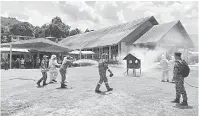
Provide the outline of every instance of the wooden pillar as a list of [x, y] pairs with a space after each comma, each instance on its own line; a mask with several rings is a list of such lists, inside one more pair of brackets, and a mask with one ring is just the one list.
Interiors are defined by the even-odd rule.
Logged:
[[118, 55], [120, 61], [121, 58], [121, 43], [118, 43]]
[[111, 46], [109, 46], [109, 60], [110, 60], [112, 55], [111, 50]]
[[12, 69], [12, 44], [10, 44], [10, 69]]
[[100, 47], [99, 48], [99, 54], [98, 52], [99, 56], [99, 60], [101, 58], [101, 54], [100, 56], [101, 52]]
[[[92, 53], [92, 59], [94, 59], [94, 55]], [[93, 48], [92, 47], [92, 52], [94, 52]]]

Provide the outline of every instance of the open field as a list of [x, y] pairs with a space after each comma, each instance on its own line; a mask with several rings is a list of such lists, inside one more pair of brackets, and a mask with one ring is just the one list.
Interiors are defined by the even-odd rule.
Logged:
[[[198, 116], [198, 88], [189, 87], [186, 83], [185, 86], [188, 96], [188, 100], [189, 106], [184, 109], [177, 107], [176, 109], [175, 104], [169, 102], [175, 98], [175, 85], [172, 83], [161, 83], [160, 70], [151, 70], [147, 72], [143, 73], [141, 77], [135, 77], [123, 75], [126, 70], [122, 68], [112, 67], [113, 73], [115, 74], [113, 78], [109, 78], [109, 82], [110, 86], [114, 88], [112, 94], [105, 95], [101, 94], [96, 94], [94, 91], [96, 85], [99, 79], [97, 67], [93, 66], [88, 67], [84, 67], [70, 68], [69, 71], [68, 86], [74, 88], [70, 89], [56, 89], [60, 87], [60, 73], [58, 79], [59, 82], [55, 84], [50, 84], [42, 88], [36, 88], [36, 82], [41, 76], [40, 70], [36, 69], [28, 70], [30, 69], [14, 69], [6, 71], [1, 69], [1, 116], [9, 116], [7, 115], [15, 116], [83, 116]], [[190, 76], [184, 80], [189, 84], [197, 86], [198, 84], [198, 74], [196, 68], [192, 68]], [[101, 88], [102, 92], [106, 90], [104, 84]]]

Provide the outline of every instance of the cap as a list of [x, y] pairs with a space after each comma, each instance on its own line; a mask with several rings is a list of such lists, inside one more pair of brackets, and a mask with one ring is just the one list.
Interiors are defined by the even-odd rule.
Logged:
[[181, 57], [181, 54], [183, 54], [179, 52], [175, 52], [175, 56], [177, 56]]
[[46, 58], [49, 56], [45, 55], [44, 54], [43, 58], [47, 57]]
[[109, 54], [105, 53], [102, 53], [101, 56], [103, 58], [107, 56]]

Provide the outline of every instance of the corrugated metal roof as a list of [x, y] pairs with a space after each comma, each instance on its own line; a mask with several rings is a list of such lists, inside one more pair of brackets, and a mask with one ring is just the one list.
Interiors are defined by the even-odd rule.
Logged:
[[103, 46], [116, 44], [122, 40], [125, 37], [132, 32], [138, 27], [146, 21], [153, 17], [146, 17], [148, 18], [144, 18], [140, 19], [125, 23], [108, 27], [96, 31], [80, 34], [68, 37], [64, 39], [59, 42], [60, 43], [71, 48], [71, 49], [75, 49], [90, 48]]
[[60, 44], [54, 42], [44, 38], [37, 38], [37, 39], [21, 40], [21, 41], [6, 43], [1, 44], [1, 47], [10, 47], [10, 44], [12, 44], [12, 47], [15, 48], [21, 48], [32, 49], [40, 51], [56, 52], [60, 51], [58, 52], [65, 52], [72, 51], [72, 50], [65, 46], [60, 43]]
[[136, 41], [135, 40], [134, 44], [144, 43], [157, 42], [162, 38], [160, 37], [162, 37], [175, 25], [176, 25], [178, 21], [174, 21], [172, 22], [158, 25], [154, 25], [150, 30], [143, 35]]

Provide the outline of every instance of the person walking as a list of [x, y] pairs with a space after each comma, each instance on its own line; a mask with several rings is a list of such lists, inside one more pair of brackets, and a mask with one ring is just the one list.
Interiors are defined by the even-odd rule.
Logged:
[[62, 64], [59, 70], [61, 75], [61, 88], [66, 88], [67, 86], [65, 83], [66, 78], [66, 74], [68, 74], [67, 68], [71, 65], [73, 64], [72, 59], [71, 57], [68, 56], [64, 57], [64, 58], [62, 62]]
[[[187, 99], [187, 95], [184, 85], [184, 79], [182, 69], [183, 71], [182, 67], [183, 69], [183, 63], [184, 63], [186, 62], [182, 60], [181, 57], [181, 53], [177, 52], [176, 51], [174, 58], [175, 56], [175, 63], [173, 73], [173, 78], [175, 82], [176, 95], [176, 99], [170, 102], [174, 103], [180, 103], [180, 104], [180, 105], [184, 106], [188, 106], [187, 100], [188, 98]], [[183, 102], [181, 103], [180, 102], [180, 98], [182, 94], [183, 100]]]
[[101, 91], [99, 89], [102, 83], [104, 82], [107, 89], [107, 91], [112, 91], [113, 89], [112, 87], [111, 89], [108, 83], [108, 79], [106, 75], [106, 71], [108, 70], [110, 74], [110, 77], [114, 76], [113, 75], [112, 71], [108, 68], [108, 64], [106, 62], [106, 54], [102, 54], [102, 58], [99, 60], [98, 69], [100, 77], [100, 79], [95, 89], [96, 94], [97, 93], [101, 93]]
[[162, 70], [162, 82], [166, 82], [165, 81], [169, 82], [169, 63], [167, 59], [166, 60], [166, 56], [162, 55], [160, 63]]
[[46, 81], [47, 79], [47, 70], [48, 72], [47, 63], [47, 57], [49, 56], [44, 55], [42, 60], [41, 63], [40, 70], [41, 68], [42, 77], [38, 80], [37, 84], [40, 88], [40, 84], [42, 80], [43, 82], [43, 86], [47, 85]]
[[57, 71], [56, 67], [61, 65], [62, 64], [58, 64], [57, 61], [56, 55], [52, 55], [50, 60], [49, 61], [49, 68], [50, 78], [50, 82], [48, 83], [52, 83], [57, 82], [56, 79], [58, 75], [58, 71]]

